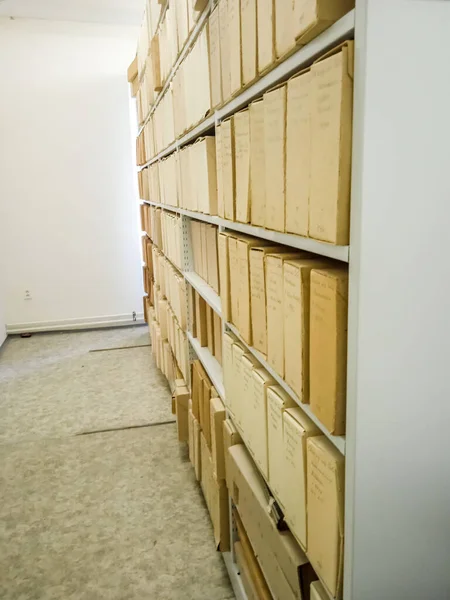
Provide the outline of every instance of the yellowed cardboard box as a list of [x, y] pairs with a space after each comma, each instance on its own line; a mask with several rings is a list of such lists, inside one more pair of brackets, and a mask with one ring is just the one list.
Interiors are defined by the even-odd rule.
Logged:
[[238, 252], [238, 240], [234, 235], [230, 235], [228, 239], [229, 272], [230, 276], [230, 312], [229, 321], [239, 328], [239, 304], [240, 282], [239, 257]]
[[136, 55], [132, 62], [128, 68], [127, 74], [128, 82], [132, 83], [134, 80], [138, 75], [138, 64], [137, 57]]
[[221, 366], [222, 364], [222, 319], [218, 314], [214, 312], [213, 319], [214, 317], [214, 355]]
[[236, 205], [236, 220], [245, 223], [250, 223], [251, 209], [250, 170], [250, 124], [249, 109], [238, 112], [234, 116], [235, 148], [235, 155], [236, 197], [235, 201]]
[[311, 583], [310, 592], [310, 600], [329, 600], [329, 596], [321, 582], [317, 580]]
[[295, 0], [293, 21], [295, 34], [298, 43], [302, 45], [307, 43], [317, 36], [345, 14], [355, 7], [355, 0]]
[[231, 322], [231, 290], [230, 285], [229, 240], [230, 237], [228, 233], [219, 233], [218, 238], [219, 275], [220, 285], [221, 307], [223, 318], [226, 322]]
[[202, 222], [200, 226], [201, 238], [201, 248], [202, 270], [201, 275], [204, 280], [208, 282], [208, 258], [207, 251], [208, 253], [207, 234], [207, 230], [208, 224]]
[[207, 334], [208, 348], [212, 356], [214, 356], [214, 327], [213, 323], [214, 315], [214, 311], [207, 303], [206, 308]]
[[234, 422], [242, 436], [243, 424], [242, 417], [243, 413], [244, 393], [244, 372], [243, 359], [244, 355], [248, 358], [250, 355], [243, 345], [238, 342], [235, 342], [232, 347], [233, 363], [233, 370], [232, 391], [233, 395], [232, 402], [232, 407], [231, 411], [234, 417]]
[[174, 394], [177, 422], [178, 440], [181, 442], [188, 442], [189, 438], [188, 423], [188, 415], [190, 394], [186, 386], [182, 387], [177, 387]]
[[206, 310], [206, 303], [204, 299], [197, 293], [195, 295], [196, 321], [197, 338], [202, 348], [207, 346], [207, 333]]
[[265, 169], [266, 199], [265, 224], [266, 228], [284, 232], [285, 227], [285, 202], [286, 198], [285, 189], [286, 147], [286, 107], [287, 87], [285, 83], [264, 94], [264, 105]]
[[309, 347], [310, 319], [310, 282], [311, 270], [325, 267], [329, 265], [325, 259], [303, 258], [305, 259], [289, 260], [283, 263], [283, 283], [284, 301], [283, 305], [284, 325], [284, 354], [285, 360], [284, 379], [297, 395], [301, 402], [309, 403], [309, 357], [310, 351]]
[[280, 252], [284, 248], [280, 246], [255, 246], [250, 249], [250, 284], [251, 306], [252, 336], [253, 347], [266, 356], [267, 354], [267, 331], [266, 308], [266, 288], [265, 265], [265, 255], [268, 253]]
[[265, 227], [266, 196], [265, 175], [265, 147], [264, 124], [264, 103], [262, 99], [251, 104], [249, 109], [250, 121], [250, 185], [251, 207], [251, 223], [256, 226]]
[[275, 0], [275, 39], [276, 55], [278, 59], [283, 56], [291, 50], [296, 45], [294, 24], [294, 8], [295, 0], [288, 2], [285, 0]]
[[234, 149], [234, 117], [223, 121], [221, 125], [221, 148], [220, 152], [222, 160], [222, 181], [223, 191], [224, 213], [224, 219], [235, 220], [235, 205], [234, 201], [235, 195], [235, 167], [234, 158], [235, 154]]
[[285, 410], [296, 406], [294, 400], [278, 385], [267, 387], [268, 432], [268, 443], [269, 481], [271, 489], [283, 509], [285, 508], [283, 500], [285, 499], [283, 492], [284, 478], [284, 458], [283, 435], [283, 414]]
[[228, 4], [228, 0], [221, 0], [218, 7], [219, 11], [220, 44], [221, 66], [222, 92], [222, 100], [227, 101], [231, 95], [231, 82], [230, 71], [231, 67], [230, 52], [230, 38], [229, 27]]
[[242, 444], [242, 439], [234, 424], [230, 419], [226, 419], [223, 423], [223, 442], [224, 446], [225, 468], [227, 487], [230, 491], [231, 489], [232, 481], [229, 477], [230, 470], [228, 465], [229, 457], [229, 449], [233, 446], [238, 444]]
[[323, 436], [312, 436], [307, 441], [307, 499], [308, 513], [307, 522], [308, 544], [308, 555], [312, 565], [328, 591], [333, 597], [340, 598], [342, 594], [343, 572], [344, 518], [344, 491], [345, 487], [344, 462], [344, 456]]
[[221, 65], [220, 40], [219, 9], [217, 6], [211, 13], [209, 20], [209, 54], [210, 58], [209, 62], [211, 87], [211, 100], [212, 108], [215, 108], [222, 103], [222, 88]]
[[225, 394], [225, 404], [233, 415], [234, 378], [233, 355], [233, 345], [236, 340], [235, 336], [228, 332], [223, 333], [223, 350], [222, 359], [223, 375]]
[[281, 491], [282, 496], [281, 500], [285, 508], [285, 519], [291, 531], [303, 548], [307, 550], [307, 528], [306, 521], [307, 509], [306, 500], [307, 440], [310, 436], [319, 435], [320, 431], [299, 407], [284, 410], [283, 419], [283, 449], [284, 453], [282, 474], [283, 480]]
[[268, 509], [269, 499], [264, 481], [257, 470], [244, 445], [234, 445], [228, 450], [227, 469], [227, 479], [230, 493], [236, 506], [252, 546], [257, 556], [265, 578], [269, 586], [275, 600], [301, 600], [307, 597], [306, 587], [310, 584], [311, 570], [308, 559], [289, 531], [278, 531]]
[[189, 458], [192, 465], [195, 466], [195, 452], [194, 447], [195, 449], [194, 438], [194, 416], [192, 412], [191, 408], [189, 408], [188, 413], [188, 431], [189, 437], [188, 444]]
[[311, 408], [315, 414], [331, 433], [338, 435], [345, 434], [346, 408], [346, 375], [347, 353], [348, 291], [348, 272], [346, 267], [312, 270], [311, 275], [310, 358], [310, 398]]
[[228, 0], [229, 37], [230, 61], [230, 85], [231, 95], [235, 95], [242, 87], [242, 74], [241, 41], [241, 0]]
[[266, 290], [267, 312], [267, 358], [268, 362], [281, 377], [284, 377], [284, 326], [283, 303], [284, 299], [283, 280], [283, 261], [302, 258], [302, 253], [295, 253], [289, 254], [275, 253], [273, 254], [266, 254], [265, 261]]
[[195, 473], [197, 481], [201, 482], [202, 473], [201, 466], [201, 454], [200, 441], [201, 431], [200, 424], [194, 416], [193, 421], [193, 434], [194, 456], [194, 465]]
[[246, 85], [255, 79], [257, 75], [257, 71], [258, 67], [257, 62], [257, 15], [256, 0], [241, 0], [241, 23], [242, 63], [242, 84]]
[[[263, 240], [247, 237], [237, 238], [236, 246], [237, 254], [239, 283], [237, 289], [237, 296], [238, 314], [237, 318], [234, 322], [243, 338], [250, 346], [253, 342], [252, 327], [252, 323], [250, 277], [250, 254], [251, 248], [257, 245], [259, 247], [264, 245]], [[235, 289], [232, 285], [232, 304], [234, 309], [233, 300], [233, 296]], [[234, 265], [230, 265], [230, 273], [233, 266]], [[234, 313], [232, 310], [234, 319]]]
[[286, 141], [286, 232], [307, 236], [309, 227], [309, 201], [311, 158], [311, 94], [311, 74], [309, 70], [287, 81], [287, 118]]
[[248, 432], [253, 424], [251, 421], [252, 415], [251, 405], [254, 398], [254, 390], [253, 369], [260, 365], [253, 357], [251, 354], [244, 354], [241, 363], [242, 388], [237, 419], [239, 425], [241, 429], [241, 434], [246, 440], [248, 437]]
[[207, 442], [208, 448], [211, 448], [211, 422], [210, 415], [211, 411], [210, 406], [212, 385], [209, 378], [205, 377], [203, 381], [203, 409], [201, 412], [201, 419], [200, 423]]
[[349, 228], [351, 173], [352, 133], [354, 42], [348, 41], [332, 51], [311, 67], [311, 140], [311, 179], [309, 221], [309, 235], [313, 238], [339, 245], [349, 244]]
[[217, 294], [220, 290], [219, 281], [218, 258], [217, 238], [218, 228], [213, 225], [208, 225], [206, 229], [207, 245], [207, 282]]
[[197, 209], [206, 214], [213, 215], [217, 215], [217, 185], [216, 156], [215, 139], [212, 135], [198, 140], [193, 146], [197, 151], [196, 157], [195, 172], [196, 185], [195, 186], [197, 193]]
[[216, 480], [219, 481], [225, 478], [225, 464], [224, 445], [223, 432], [224, 422], [226, 418], [226, 414], [225, 407], [220, 398], [212, 398], [210, 403], [211, 435], [211, 443], [212, 455], [213, 473]]
[[217, 183], [217, 193], [218, 213], [218, 217], [225, 218], [224, 195], [223, 166], [222, 149], [222, 132], [221, 125], [218, 125], [215, 130], [216, 144], [216, 161]]
[[267, 388], [276, 384], [265, 369], [256, 367], [252, 369], [253, 387], [253, 395], [248, 405], [248, 418], [246, 418], [246, 429], [245, 433], [247, 446], [252, 456], [264, 477], [268, 480], [269, 476], [268, 459], [268, 444], [267, 431], [268, 427], [267, 394]]
[[275, 11], [274, 0], [257, 0], [257, 19], [258, 41], [258, 71], [261, 73], [268, 69], [275, 60]]

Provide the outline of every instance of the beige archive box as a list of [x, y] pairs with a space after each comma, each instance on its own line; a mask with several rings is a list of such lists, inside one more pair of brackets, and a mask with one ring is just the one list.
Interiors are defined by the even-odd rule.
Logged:
[[342, 594], [343, 572], [344, 516], [344, 507], [345, 465], [343, 455], [323, 436], [312, 436], [307, 441], [307, 498], [308, 514], [307, 518], [308, 556], [316, 572], [332, 597], [341, 598]]
[[230, 411], [233, 415], [235, 423], [242, 436], [243, 422], [243, 406], [246, 400], [244, 396], [244, 377], [249, 374], [244, 371], [243, 357], [249, 358], [250, 354], [240, 342], [235, 342], [232, 347], [232, 360], [233, 368], [232, 395], [233, 393], [232, 403]]
[[215, 352], [214, 356], [221, 366], [222, 364], [222, 319], [218, 314], [214, 312], [214, 327], [213, 325], [214, 333], [214, 348]]
[[250, 164], [250, 124], [249, 109], [238, 112], [234, 115], [235, 157], [234, 161], [235, 165], [236, 195], [235, 199], [236, 209], [235, 211], [236, 221], [244, 223], [249, 223], [251, 214]]
[[219, 277], [220, 285], [220, 291], [222, 315], [225, 322], [231, 322], [231, 301], [230, 292], [229, 247], [229, 240], [230, 236], [226, 233], [219, 233], [218, 238]]
[[284, 302], [283, 306], [284, 324], [284, 355], [285, 359], [284, 374], [284, 379], [297, 395], [301, 402], [309, 403], [309, 359], [310, 349], [309, 345], [310, 331], [310, 282], [311, 270], [326, 267], [329, 263], [324, 259], [305, 258], [303, 259], [285, 261], [283, 267], [283, 282]]
[[219, 281], [218, 258], [218, 249], [217, 240], [218, 228], [213, 225], [206, 225], [207, 261], [207, 282], [218, 295], [220, 290]]
[[345, 433], [346, 410], [346, 381], [348, 302], [348, 272], [345, 266], [311, 271], [310, 340], [310, 404], [314, 413], [333, 435], [341, 435]]
[[307, 550], [307, 529], [306, 518], [307, 514], [306, 493], [307, 449], [306, 443], [309, 437], [319, 435], [320, 431], [299, 407], [285, 410], [283, 417], [283, 465], [282, 476], [284, 480], [281, 491], [281, 500], [285, 509], [285, 519], [291, 531], [303, 548]]
[[283, 0], [275, 0], [275, 41], [276, 57], [279, 58], [288, 53], [296, 44], [294, 24], [294, 5], [299, 0], [293, 0], [289, 1]]
[[311, 72], [307, 71], [289, 80], [287, 86], [287, 115], [286, 138], [286, 232], [307, 236], [309, 227], [309, 203], [311, 156], [311, 121], [310, 116], [311, 108], [310, 104], [311, 100]]
[[245, 86], [256, 78], [258, 69], [257, 60], [257, 0], [241, 0], [241, 23], [242, 65], [242, 84]]
[[220, 150], [222, 177], [224, 214], [224, 219], [235, 221], [235, 207], [234, 203], [235, 193], [235, 164], [234, 159], [235, 155], [234, 146], [234, 116], [221, 123], [220, 132], [221, 130], [221, 146]]
[[224, 197], [224, 185], [222, 169], [222, 130], [221, 125], [217, 125], [215, 129], [216, 153], [216, 163], [217, 185], [217, 202], [218, 216], [222, 218], [226, 217], [225, 216]]
[[265, 227], [266, 196], [265, 175], [265, 152], [264, 129], [264, 103], [262, 99], [251, 104], [249, 109], [250, 123], [250, 168], [251, 212], [251, 223], [256, 226]]
[[212, 108], [215, 108], [222, 103], [222, 86], [221, 63], [220, 40], [219, 9], [217, 6], [211, 13], [209, 20], [209, 57], [210, 71], [211, 93], [211, 102]]
[[317, 36], [345, 14], [355, 7], [355, 0], [295, 0], [293, 20], [295, 35], [299, 44], [303, 45], [307, 43]]
[[295, 407], [296, 405], [293, 399], [278, 385], [267, 387], [267, 401], [268, 421], [267, 425], [268, 437], [268, 454], [269, 480], [270, 486], [278, 501], [284, 510], [283, 498], [286, 496], [283, 494], [284, 476], [283, 472], [284, 468], [283, 427], [283, 414], [286, 409]]
[[197, 210], [206, 214], [213, 215], [217, 215], [217, 183], [215, 136], [209, 136], [200, 139], [191, 147], [191, 151], [195, 149], [194, 160], [191, 159], [191, 176], [196, 185], [191, 186], [195, 188], [197, 197]]
[[269, 476], [268, 459], [268, 452], [267, 425], [268, 421], [267, 398], [267, 388], [276, 384], [266, 370], [262, 368], [253, 368], [252, 372], [253, 384], [252, 390], [253, 394], [247, 408], [246, 428], [245, 435], [248, 448], [252, 456], [264, 477], [268, 480]]
[[283, 279], [283, 261], [302, 258], [306, 255], [299, 252], [289, 254], [275, 253], [266, 255], [265, 260], [266, 294], [267, 328], [267, 358], [268, 362], [281, 377], [284, 377], [284, 327], [283, 304], [284, 300]]
[[275, 61], [275, 11], [274, 0], [257, 0], [257, 30], [258, 52], [258, 69], [259, 73], [266, 71]]
[[266, 306], [266, 289], [265, 258], [266, 254], [271, 253], [282, 252], [283, 246], [255, 246], [250, 249], [250, 284], [251, 306], [252, 338], [252, 343], [254, 347], [265, 356], [267, 355], [267, 329]]
[[224, 450], [223, 425], [226, 418], [226, 414], [225, 407], [220, 398], [212, 398], [210, 403], [211, 433], [211, 445], [212, 455], [213, 473], [216, 480], [219, 481], [225, 478], [225, 459]]
[[240, 10], [241, 0], [228, 0], [229, 41], [230, 63], [230, 91], [232, 96], [236, 94], [242, 87], [242, 69], [241, 46], [241, 12]]
[[218, 7], [219, 11], [220, 50], [221, 60], [221, 71], [220, 69], [222, 85], [222, 101], [226, 101], [230, 98], [231, 92], [231, 80], [230, 71], [231, 67], [230, 52], [230, 42], [228, 8], [228, 0], [220, 0]]
[[233, 345], [236, 340], [235, 336], [228, 332], [223, 333], [223, 348], [222, 359], [223, 377], [225, 393], [225, 399], [224, 401], [228, 409], [233, 413], [234, 384], [233, 357]]
[[235, 426], [231, 420], [227, 419], [223, 422], [223, 440], [225, 463], [225, 471], [227, 487], [230, 491], [233, 480], [229, 478], [230, 469], [229, 464], [230, 457], [229, 456], [229, 449], [233, 446], [238, 444], [242, 444], [242, 439]]
[[313, 238], [339, 245], [349, 244], [349, 232], [352, 136], [354, 41], [347, 41], [330, 52], [311, 67], [311, 179], [309, 217], [309, 235]]
[[239, 325], [239, 313], [238, 309], [240, 286], [240, 277], [238, 253], [238, 247], [237, 238], [233, 235], [229, 234], [228, 243], [229, 269], [230, 279], [230, 306], [231, 310], [230, 315], [230, 320], [237, 328]]
[[287, 87], [285, 83], [264, 94], [264, 133], [265, 165], [266, 201], [265, 220], [265, 227], [269, 229], [284, 232], [285, 228], [285, 176], [286, 154], [286, 107]]
[[315, 581], [311, 583], [310, 592], [310, 600], [329, 600], [329, 596], [326, 591], [321, 582], [319, 581]]

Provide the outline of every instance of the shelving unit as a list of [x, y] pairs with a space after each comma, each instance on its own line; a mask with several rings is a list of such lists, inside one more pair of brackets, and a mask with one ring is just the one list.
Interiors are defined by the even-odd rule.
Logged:
[[[450, 392], [445, 362], [449, 352], [450, 329], [444, 300], [448, 287], [436, 274], [448, 271], [446, 243], [448, 201], [445, 159], [450, 133], [447, 102], [446, 57], [450, 49], [447, 32], [450, 25], [447, 3], [416, 3], [403, 1], [356, 0], [356, 8], [315, 39], [291, 54], [144, 164], [151, 165], [214, 129], [215, 125], [312, 63], [317, 57], [349, 36], [355, 39], [351, 214], [350, 245], [336, 246], [299, 236], [295, 236], [155, 202], [147, 203], [182, 216], [218, 226], [221, 231], [235, 231], [345, 263], [349, 265], [349, 295], [346, 436], [331, 436], [311, 411], [270, 367], [264, 357], [245, 342], [233, 324], [224, 323], [325, 434], [345, 458], [345, 503], [344, 600], [371, 600], [377, 598], [429, 597], [438, 600], [450, 595], [450, 578], [442, 557], [450, 555], [450, 536], [443, 536], [450, 492], [441, 475], [448, 471], [449, 440], [445, 427], [450, 417], [447, 397]], [[223, 398], [224, 394], [221, 367], [208, 351], [189, 335], [189, 344]], [[219, 315], [220, 298], [186, 263], [183, 277]], [[244, 597], [231, 554], [223, 554], [237, 598]], [[433, 434], [423, 440], [424, 426]], [[423, 412], [424, 400], [433, 408]]]

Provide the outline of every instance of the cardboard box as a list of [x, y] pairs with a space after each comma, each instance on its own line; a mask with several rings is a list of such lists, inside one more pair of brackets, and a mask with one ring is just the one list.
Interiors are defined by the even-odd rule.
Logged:
[[294, 4], [294, 13], [293, 18], [294, 30], [294, 34], [299, 44], [304, 45], [313, 39], [339, 19], [355, 7], [355, 0], [297, 0]]
[[212, 398], [210, 404], [211, 437], [212, 460], [214, 477], [218, 481], [225, 479], [225, 464], [224, 445], [223, 430], [226, 417], [226, 412], [225, 407], [220, 398]]
[[[264, 241], [259, 239], [246, 237], [241, 237], [237, 239], [237, 273], [240, 280], [236, 290], [232, 285], [232, 303], [233, 309], [232, 314], [235, 324], [238, 328], [243, 339], [251, 346], [253, 342], [252, 329], [251, 294], [250, 283], [250, 252], [253, 246], [260, 247], [264, 245]], [[237, 303], [237, 320], [235, 317], [233, 300], [235, 292]], [[233, 267], [233, 265], [230, 265], [230, 273]], [[269, 241], [266, 245], [270, 245]]]
[[241, 19], [240, 8], [241, 0], [228, 0], [229, 37], [230, 61], [230, 85], [231, 95], [235, 94], [242, 88], [241, 35]]
[[223, 375], [225, 394], [225, 403], [230, 412], [233, 412], [234, 382], [233, 352], [233, 345], [236, 339], [231, 333], [225, 332], [223, 335], [223, 352], [222, 359]]
[[262, 600], [273, 600], [263, 574], [241, 520], [236, 509], [233, 509], [233, 516], [240, 541], [235, 543], [235, 547], [236, 559], [240, 573], [241, 579], [247, 594], [247, 599]]
[[207, 225], [206, 230], [207, 252], [207, 282], [218, 295], [220, 291], [219, 280], [218, 257], [217, 237], [218, 233], [218, 228], [213, 225]]
[[250, 176], [250, 126], [249, 109], [238, 112], [234, 116], [235, 148], [236, 194], [236, 220], [243, 223], [250, 223], [251, 207]]
[[195, 473], [197, 481], [201, 482], [202, 473], [201, 466], [201, 452], [200, 443], [201, 429], [198, 421], [194, 416], [193, 423], [193, 437], [194, 465]]
[[203, 347], [207, 346], [207, 334], [206, 311], [206, 303], [204, 299], [197, 293], [195, 295], [195, 306], [196, 322], [197, 338], [202, 348]]
[[192, 362], [192, 386], [191, 405], [191, 409], [195, 418], [200, 421], [200, 405], [202, 397], [203, 389], [203, 368], [198, 360]]
[[214, 332], [214, 356], [221, 366], [222, 364], [222, 321], [219, 315], [214, 312], [213, 314], [214, 324], [213, 328]]
[[343, 575], [344, 515], [344, 457], [331, 443], [325, 436], [314, 436], [307, 439], [307, 496], [308, 514], [307, 521], [308, 543], [308, 555], [312, 565], [330, 594], [334, 597], [340, 598], [342, 593]]
[[266, 356], [267, 354], [267, 331], [266, 308], [266, 288], [265, 265], [265, 254], [282, 251], [283, 247], [269, 246], [255, 246], [250, 249], [250, 281], [252, 336], [253, 347]]
[[250, 185], [251, 207], [251, 223], [256, 226], [265, 227], [266, 196], [265, 175], [265, 146], [264, 123], [264, 103], [262, 99], [251, 104], [249, 109], [250, 129]]
[[223, 318], [226, 322], [231, 322], [231, 300], [229, 258], [229, 233], [219, 233], [218, 238], [219, 277], [220, 283], [220, 288], [221, 306]]
[[241, 363], [241, 369], [242, 387], [241, 392], [239, 395], [239, 400], [236, 404], [238, 408], [235, 412], [235, 416], [238, 426], [241, 430], [241, 434], [245, 439], [252, 424], [250, 422], [252, 413], [251, 409], [251, 405], [253, 401], [254, 393], [253, 377], [252, 376], [253, 370], [258, 364], [251, 354], [247, 353], [242, 356]]
[[135, 80], [134, 79], [138, 77], [138, 64], [137, 57], [136, 55], [132, 62], [128, 68], [127, 74], [128, 82], [131, 83]]
[[227, 475], [229, 482], [229, 490], [242, 521], [253, 549], [257, 557], [265, 578], [270, 588], [274, 600], [300, 600], [307, 597], [306, 587], [310, 585], [311, 569], [308, 559], [289, 531], [278, 531], [276, 525], [270, 516], [268, 508], [270, 500], [264, 481], [250, 457], [244, 445], [235, 445], [228, 450]]
[[229, 235], [228, 244], [229, 267], [230, 281], [230, 307], [231, 309], [229, 317], [230, 322], [239, 328], [239, 304], [240, 282], [240, 278], [239, 259], [237, 238], [233, 235]]
[[189, 459], [192, 465], [195, 466], [195, 459], [194, 428], [194, 416], [190, 408], [188, 411], [188, 432], [189, 436], [188, 443]]
[[282, 475], [284, 480], [282, 486], [282, 502], [285, 509], [285, 520], [293, 534], [305, 550], [308, 550], [306, 518], [307, 513], [306, 494], [307, 449], [306, 444], [308, 438], [322, 433], [299, 407], [284, 410], [283, 419], [283, 445], [284, 455]]
[[283, 414], [286, 409], [297, 406], [293, 400], [279, 385], [267, 387], [268, 432], [268, 442], [269, 482], [271, 489], [282, 508], [285, 509], [284, 502], [285, 498], [284, 489], [284, 456], [283, 433]]
[[241, 0], [241, 29], [242, 33], [241, 37], [242, 51], [242, 84], [246, 85], [256, 78], [258, 69], [257, 60], [257, 15], [256, 0]]
[[287, 117], [286, 140], [286, 232], [308, 236], [309, 220], [309, 202], [311, 159], [311, 73], [309, 70], [287, 81]]
[[285, 261], [283, 267], [283, 283], [284, 301], [283, 305], [284, 325], [284, 354], [285, 360], [284, 379], [297, 395], [302, 403], [309, 403], [309, 368], [310, 308], [310, 284], [311, 270], [327, 266], [327, 261], [323, 259], [302, 259]]
[[311, 583], [310, 592], [310, 600], [329, 600], [329, 596], [326, 591], [321, 582], [319, 581], [315, 581]]
[[195, 187], [197, 195], [197, 209], [206, 214], [213, 215], [217, 215], [217, 185], [216, 154], [215, 139], [212, 135], [199, 140], [192, 146], [196, 148], [195, 173], [195, 179], [196, 183]]
[[209, 20], [209, 61], [211, 90], [211, 100], [212, 108], [215, 108], [222, 103], [222, 86], [221, 65], [220, 42], [219, 7], [216, 7], [211, 13]]
[[208, 224], [204, 223], [200, 223], [201, 241], [201, 251], [202, 269], [201, 274], [202, 278], [206, 281], [208, 280], [208, 265], [207, 246], [208, 248], [207, 241], [207, 230]]
[[214, 356], [214, 331], [213, 327], [214, 313], [213, 309], [208, 305], [206, 305], [207, 332], [208, 348], [212, 356]]
[[296, 45], [294, 23], [294, 8], [295, 0], [288, 2], [285, 0], [275, 0], [275, 11], [276, 15], [275, 20], [275, 39], [276, 55], [278, 59], [286, 54]]
[[202, 470], [202, 487], [213, 526], [216, 546], [222, 552], [229, 551], [230, 547], [230, 532], [229, 515], [228, 494], [226, 486], [224, 481], [217, 482], [214, 477], [211, 456], [204, 437], [202, 434], [201, 438]]
[[222, 140], [221, 125], [217, 125], [215, 130], [216, 144], [216, 161], [217, 183], [217, 193], [218, 217], [225, 218], [224, 197], [223, 170], [222, 145]]
[[264, 131], [266, 200], [265, 223], [266, 228], [284, 232], [285, 226], [285, 202], [286, 198], [285, 189], [286, 153], [286, 107], [287, 87], [285, 83], [264, 94]]
[[211, 448], [211, 429], [210, 422], [211, 424], [210, 413], [211, 412], [210, 405], [212, 385], [207, 375], [203, 380], [202, 408], [200, 412], [200, 422], [205, 438], [207, 442], [208, 448]]
[[186, 386], [182, 387], [176, 387], [174, 395], [177, 422], [178, 440], [181, 442], [188, 442], [189, 438], [188, 423], [188, 414], [190, 394]]
[[310, 401], [313, 412], [334, 436], [345, 434], [346, 409], [347, 322], [348, 318], [348, 272], [346, 267], [312, 270], [311, 275], [310, 342]]
[[267, 358], [268, 362], [281, 377], [284, 377], [284, 324], [283, 305], [284, 301], [283, 278], [283, 261], [288, 260], [302, 258], [302, 253], [295, 253], [289, 254], [275, 253], [273, 254], [266, 254], [265, 261], [266, 291], [267, 313]]
[[[224, 208], [224, 218], [235, 221], [235, 207], [234, 203], [235, 193], [235, 167], [234, 158], [235, 154], [234, 147], [234, 116], [221, 122], [221, 143], [222, 175], [223, 196]], [[227, 0], [221, 0], [221, 5], [223, 1], [227, 2]]]
[[234, 418], [234, 422], [242, 435], [243, 424], [242, 420], [244, 397], [244, 382], [243, 359], [244, 356], [249, 357], [250, 355], [243, 345], [239, 342], [234, 342], [232, 348], [233, 373], [232, 384], [232, 402], [230, 410]]
[[230, 71], [231, 67], [230, 52], [230, 39], [229, 28], [228, 5], [228, 0], [221, 0], [218, 5], [219, 13], [220, 43], [221, 67], [220, 74], [221, 72], [222, 88], [222, 100], [225, 102], [231, 97], [231, 80]]
[[252, 389], [253, 393], [248, 405], [245, 428], [245, 434], [247, 446], [255, 462], [266, 479], [269, 480], [268, 455], [268, 433], [267, 388], [276, 384], [265, 369], [254, 367], [252, 371], [253, 384]]
[[257, 19], [258, 41], [258, 70], [260, 74], [265, 71], [272, 65], [275, 60], [275, 13], [274, 0], [257, 0]]
[[234, 424], [230, 419], [226, 419], [223, 423], [223, 442], [224, 446], [225, 468], [225, 473], [227, 485], [227, 489], [231, 490], [232, 482], [228, 475], [230, 473], [229, 460], [229, 448], [237, 444], [242, 444], [242, 439]]
[[[349, 226], [351, 174], [353, 94], [354, 41], [347, 41], [313, 65], [311, 69], [311, 179], [309, 221], [309, 237], [344, 246], [349, 243]], [[325, 171], [323, 165], [328, 165]]]

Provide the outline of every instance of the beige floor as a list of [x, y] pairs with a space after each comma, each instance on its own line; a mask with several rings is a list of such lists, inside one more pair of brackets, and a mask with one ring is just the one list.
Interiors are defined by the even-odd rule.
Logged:
[[[157, 425], [162, 421], [172, 420], [169, 388], [152, 362], [146, 328], [136, 327], [106, 331], [36, 335], [29, 339], [14, 338], [7, 341], [0, 354], [0, 599], [5, 600], [202, 600], [227, 600], [234, 598], [220, 554], [216, 552], [208, 515], [184, 447], [177, 444], [175, 424]], [[76, 434], [146, 424], [152, 426], [83, 435]], [[93, 349], [136, 345], [144, 347], [102, 352], [88, 352]]]

